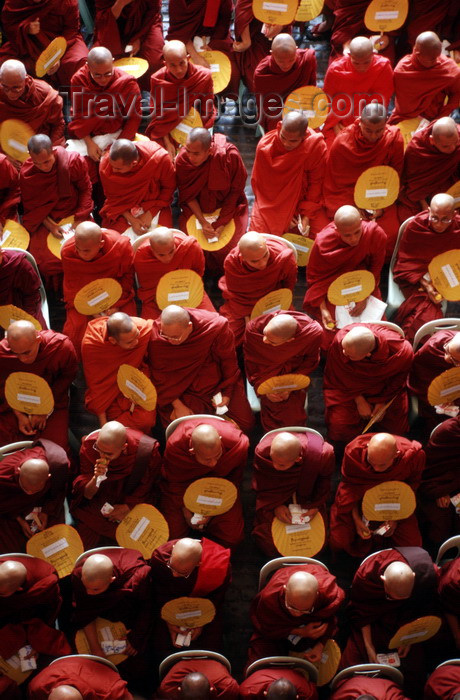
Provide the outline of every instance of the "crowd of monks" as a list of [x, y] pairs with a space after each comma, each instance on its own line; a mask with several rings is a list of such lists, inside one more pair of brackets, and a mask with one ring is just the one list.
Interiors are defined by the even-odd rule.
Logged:
[[[0, 311], [5, 307], [0, 356], [0, 697], [6, 700], [254, 699], [283, 700], [460, 700], [460, 556], [435, 562], [440, 544], [460, 532], [459, 400], [432, 405], [426, 392], [435, 378], [460, 364], [460, 323], [416, 333], [428, 322], [443, 319], [447, 307], [427, 268], [436, 255], [460, 249], [460, 217], [456, 184], [460, 179], [460, 13], [456, 0], [411, 0], [404, 27], [375, 38], [364, 24], [369, 0], [325, 0], [321, 23], [299, 29], [315, 41], [330, 41], [331, 55], [323, 86], [331, 106], [324, 124], [313, 130], [304, 111], [283, 112], [284, 101], [295, 89], [319, 84], [314, 48], [297, 48], [292, 25], [263, 24], [255, 15], [252, 0], [170, 0], [167, 32], [159, 0], [95, 0], [94, 34], [80, 33], [78, 0], [5, 0], [1, 11], [0, 126], [16, 119], [15, 152], [0, 131]], [[320, 518], [327, 532], [313, 560], [277, 566], [262, 578], [249, 612], [252, 628], [245, 679], [239, 684], [223, 656], [225, 597], [232, 575], [232, 559], [244, 540], [245, 524], [266, 561], [281, 556], [274, 521], [289, 531]], [[33, 535], [65, 522], [77, 530], [85, 551], [63, 579], [46, 559], [25, 555]], [[118, 527], [140, 503], [156, 507], [167, 523], [168, 540], [148, 553], [117, 545]], [[240, 152], [218, 125], [222, 110], [235, 103], [243, 120], [254, 115], [239, 95], [252, 95], [258, 138], [250, 180], [255, 199], [250, 211], [246, 194], [248, 174]], [[362, 503], [368, 490], [388, 482], [404, 482], [417, 504], [405, 519], [367, 520]], [[364, 209], [355, 204], [355, 182], [368, 168], [391, 166], [400, 178], [396, 201], [381, 209]], [[187, 488], [208, 476], [226, 480], [236, 493], [231, 506], [216, 515], [198, 515], [185, 504]], [[47, 413], [21, 410], [11, 396], [11, 383], [21, 372], [39, 376], [50, 388], [53, 408]], [[368, 296], [347, 307], [332, 302], [329, 288], [340, 275], [359, 270], [372, 274]], [[215, 613], [208, 622], [189, 629], [171, 622], [164, 610], [178, 599], [209, 600]], [[278, 300], [258, 314], [258, 302], [273, 291], [292, 297], [299, 276], [302, 245], [282, 237], [298, 233], [310, 247], [302, 309]], [[313, 374], [321, 378], [327, 436], [308, 429], [308, 379]], [[121, 389], [121, 366], [140, 371], [157, 396], [153, 410]], [[189, 270], [203, 287], [195, 306], [184, 303], [193, 293], [162, 295], [165, 274]], [[391, 260], [391, 280], [404, 298], [388, 321], [370, 308], [382, 301], [381, 280]], [[95, 428], [76, 447], [70, 414], [77, 389], [85, 386], [84, 407]], [[416, 632], [395, 646], [391, 641], [402, 625], [427, 616], [439, 620], [439, 631], [420, 643]], [[107, 281], [120, 291], [98, 314], [82, 310], [81, 291], [93, 282], [107, 298]], [[214, 96], [213, 67], [202, 50], [223, 52], [231, 65], [228, 86]], [[59, 35], [67, 39], [66, 51], [41, 79], [36, 74], [40, 53]], [[116, 643], [99, 636], [97, 619], [124, 624], [121, 664], [111, 665]], [[335, 638], [340, 652], [335, 671], [345, 671], [332, 686], [317, 687], [317, 668], [326, 663]], [[250, 470], [255, 498], [254, 520], [244, 513], [241, 493], [244, 471]], [[29, 235], [28, 251], [8, 246], [9, 229], [19, 222]], [[144, 58], [146, 71], [138, 79], [113, 62], [128, 57]], [[344, 591], [334, 574], [334, 563], [347, 561], [352, 586]], [[50, 320], [45, 298], [66, 315], [61, 333]], [[158, 664], [178, 650], [203, 649], [203, 655], [169, 659], [158, 673]], [[417, 400], [419, 440], [412, 439], [410, 405]], [[11, 669], [13, 661], [33, 674], [20, 685]], [[78, 655], [75, 634], [84, 632], [90, 656]], [[410, 118], [418, 122], [407, 144], [400, 125]], [[353, 671], [356, 664], [381, 664], [368, 675]], [[194, 106], [198, 120], [191, 127], [184, 120]], [[282, 656], [286, 665], [273, 665], [260, 659]], [[27, 126], [26, 146], [16, 141]], [[289, 375], [286, 385], [272, 380]]]

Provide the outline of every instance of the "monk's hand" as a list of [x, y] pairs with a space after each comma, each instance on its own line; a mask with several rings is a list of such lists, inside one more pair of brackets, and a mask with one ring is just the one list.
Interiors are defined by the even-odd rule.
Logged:
[[397, 527], [397, 521], [386, 521], [384, 524], [389, 526], [389, 528], [385, 534], [382, 536], [387, 538], [392, 537]]
[[126, 515], [130, 512], [130, 508], [125, 504], [115, 504], [113, 509], [106, 517], [109, 521], [114, 522], [121, 522]]
[[98, 458], [95, 463], [93, 475], [93, 477], [97, 479], [98, 476], [105, 476], [107, 472], [108, 467], [108, 463], [106, 459], [104, 458]]
[[194, 415], [193, 411], [188, 407], [184, 403], [178, 399], [172, 402], [173, 410], [171, 413], [171, 420], [175, 420], [176, 418], [183, 417], [191, 415]]
[[285, 401], [289, 398], [290, 392], [289, 390], [285, 391], [271, 392], [267, 394], [266, 393], [267, 398], [272, 402], [276, 403], [280, 402]]
[[292, 516], [290, 511], [288, 507], [284, 505], [279, 505], [274, 510], [274, 515], [282, 522], [286, 524], [292, 524]]
[[249, 41], [234, 41], [233, 44], [233, 51], [240, 53], [244, 52], [245, 51], [251, 46], [251, 41], [249, 38]]
[[26, 539], [30, 539], [33, 535], [34, 534], [30, 528], [30, 527], [27, 521], [23, 518], [17, 515], [16, 519]]
[[402, 646], [397, 649], [398, 656], [401, 658], [406, 658], [410, 651], [411, 645], [406, 645], [408, 646]]
[[265, 31], [263, 32], [267, 38], [271, 40], [277, 36], [283, 30], [283, 26], [282, 25], [272, 24], [266, 24], [264, 25]]
[[30, 22], [28, 28], [28, 33], [31, 35], [35, 35], [39, 33], [40, 31], [40, 21], [38, 17], [34, 20], [35, 21]]
[[39, 521], [40, 521], [41, 527], [38, 526], [38, 523], [36, 523], [38, 528], [42, 531], [42, 530], [46, 529], [48, 521], [48, 514], [45, 512], [41, 511], [36, 513], [36, 515]]
[[192, 529], [197, 530], [203, 530], [207, 525], [211, 519], [211, 517], [205, 517], [200, 520], [200, 522], [195, 524], [191, 522], [193, 517], [194, 513], [184, 506], [182, 510], [183, 514], [188, 526]]
[[140, 220], [141, 219], [135, 218], [133, 217], [131, 221], [129, 222], [134, 232], [137, 236], [139, 236], [145, 233], [147, 229], [144, 226]]
[[311, 521], [315, 516], [316, 516], [319, 510], [318, 508], [309, 508], [306, 513], [303, 514], [303, 517], [309, 517]]
[[367, 302], [367, 298], [359, 302], [356, 302], [354, 308], [349, 311], [350, 315], [354, 317], [355, 316], [359, 316], [363, 312], [366, 307]]
[[305, 625], [305, 627], [301, 628], [304, 634], [300, 635], [302, 636], [314, 639], [317, 639], [325, 634], [327, 630], [328, 625], [326, 622], [322, 622], [316, 621], [317, 622], [312, 622]]
[[95, 162], [99, 162], [103, 154], [102, 150], [93, 139], [88, 139], [87, 144], [88, 157]]
[[345, 127], [345, 125], [343, 123], [339, 122], [333, 126], [333, 130], [336, 136], [337, 135], [341, 133], [341, 132]]
[[130, 56], [136, 56], [140, 49], [141, 44], [140, 39], [135, 39], [135, 40], [131, 42], [131, 47]]
[[355, 398], [357, 410], [359, 414], [362, 419], [369, 420], [373, 413], [372, 407], [363, 396], [359, 396]]
[[361, 519], [357, 519], [353, 522], [355, 522], [355, 528], [357, 533], [360, 538], [366, 540], [370, 538], [371, 536], [371, 532], [369, 528], [363, 523]]
[[173, 142], [169, 139], [168, 135], [164, 135], [163, 139], [165, 146], [166, 149], [169, 154], [172, 161], [174, 162], [176, 157], [176, 148]]
[[20, 432], [26, 435], [34, 435], [36, 431], [35, 430], [31, 421], [31, 417], [24, 413], [14, 410], [18, 423], [18, 428]]
[[211, 401], [211, 402], [214, 408], [225, 406], [228, 406], [230, 401], [230, 398], [227, 396], [223, 395], [221, 400], [220, 403], [216, 403], [213, 398]]
[[[378, 403], [376, 404], [375, 404], [372, 410], [372, 414], [370, 415], [374, 416], [378, 414], [385, 406], [385, 403]], [[379, 420], [383, 419], [383, 415], [384, 416], [386, 411], [382, 413]]]
[[426, 280], [422, 280], [421, 283], [422, 287], [425, 291], [432, 302], [438, 305], [442, 303], [443, 299], [442, 295], [438, 292], [432, 284]]
[[331, 330], [335, 327], [335, 323], [328, 309], [325, 306], [320, 308], [321, 313], [321, 317], [323, 325], [327, 330]]
[[207, 239], [213, 238], [217, 235], [214, 228], [212, 224], [203, 217], [200, 221], [202, 227], [203, 233]]
[[214, 228], [214, 233], [215, 237], [220, 238], [220, 237], [223, 232], [225, 228], [225, 225], [220, 225]]
[[320, 642], [316, 643], [311, 649], [304, 651], [304, 658], [314, 664], [318, 663], [320, 662], [324, 646], [324, 644]]
[[176, 639], [177, 635], [181, 633], [182, 631], [180, 626], [175, 625], [168, 623], [166, 623], [167, 625], [173, 646], [177, 648], [182, 648], [182, 645], [180, 645], [176, 644]]
[[375, 648], [374, 648], [372, 644], [366, 645], [366, 650], [369, 662], [372, 663], [379, 663], [377, 658], [377, 654]]
[[33, 428], [35, 432], [41, 431], [45, 429], [47, 421], [47, 416], [45, 415], [32, 415], [34, 416], [30, 416], [30, 420], [32, 427]]
[[57, 61], [52, 67], [47, 70], [47, 74], [50, 75], [52, 75], [56, 73], [59, 69], [61, 64], [60, 65], [60, 61]]
[[147, 210], [137, 218], [141, 223], [145, 230], [146, 231], [148, 231], [151, 225], [153, 218], [153, 217], [151, 212]]
[[448, 496], [443, 496], [436, 499], [436, 505], [441, 508], [446, 508], [450, 506], [450, 497]]
[[197, 627], [189, 630], [191, 633], [191, 641], [193, 641], [197, 639], [201, 634], [203, 629], [202, 625], [201, 627]]

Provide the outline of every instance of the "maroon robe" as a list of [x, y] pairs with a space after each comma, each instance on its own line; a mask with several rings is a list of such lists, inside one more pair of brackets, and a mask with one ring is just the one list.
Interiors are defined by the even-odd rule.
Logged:
[[35, 557], [29, 558], [11, 555], [1, 559], [0, 563], [7, 561], [20, 562], [26, 569], [26, 578], [22, 586], [11, 595], [0, 597], [0, 626], [12, 623], [26, 622], [33, 618], [38, 618], [49, 625], [53, 625], [57, 617], [62, 600], [59, 588], [58, 576], [53, 566], [47, 562]]
[[365, 694], [378, 698], [380, 700], [409, 700], [402, 690], [397, 684], [390, 680], [385, 678], [374, 678], [363, 675], [356, 675], [339, 683], [331, 695], [329, 700], [354, 700]]
[[[34, 618], [29, 621], [17, 624], [11, 623], [4, 626], [0, 631], [0, 654], [2, 658], [7, 659], [16, 654], [24, 646], [29, 645], [34, 649], [38, 656], [38, 664], [49, 662], [52, 658], [70, 654], [72, 650], [63, 632], [37, 618]], [[40, 656], [46, 657], [41, 661]]]
[[133, 700], [132, 695], [128, 692], [126, 681], [122, 680], [117, 672], [97, 660], [75, 656], [60, 659], [44, 669], [32, 679], [28, 686], [28, 694], [29, 700], [48, 700], [49, 695], [53, 689], [62, 685], [68, 685], [80, 691], [85, 699], [96, 698], [100, 700]]
[[298, 700], [317, 700], [318, 695], [315, 684], [304, 676], [301, 670], [286, 668], [269, 667], [260, 669], [249, 675], [240, 686], [240, 699], [257, 700], [264, 697], [272, 683], [280, 679], [285, 679], [291, 682], [296, 688]]
[[[335, 0], [333, 9], [334, 21], [332, 29], [331, 44], [332, 49], [331, 56], [331, 60], [343, 54], [343, 46], [356, 36], [369, 36], [373, 33], [365, 26], [364, 19], [365, 13], [370, 3], [370, 0]], [[394, 59], [394, 37], [389, 35], [390, 42], [388, 46], [382, 53], [393, 61]]]
[[43, 329], [47, 327], [41, 311], [41, 298], [40, 293], [41, 281], [36, 271], [27, 258], [24, 252], [5, 249], [1, 251], [0, 274], [0, 306], [12, 304], [28, 313], [39, 321]]
[[0, 692], [3, 700], [21, 700], [21, 692], [16, 682], [10, 679], [6, 676], [0, 676]]
[[[451, 700], [460, 690], [460, 665], [452, 663], [441, 667], [432, 672], [427, 681], [424, 689], [423, 700]], [[455, 656], [454, 650], [451, 656]]]
[[460, 560], [458, 557], [450, 561], [446, 562], [441, 569], [438, 591], [443, 608], [446, 612], [454, 616], [460, 616]]
[[17, 206], [20, 200], [19, 180], [19, 176], [16, 168], [12, 165], [4, 154], [0, 153], [0, 226], [3, 227], [7, 219], [17, 219]]
[[239, 687], [237, 682], [230, 674], [227, 668], [221, 662], [211, 659], [193, 659], [188, 659], [180, 660], [170, 669], [162, 680], [158, 690], [158, 696], [165, 700], [180, 700], [181, 696], [179, 688], [184, 677], [191, 673], [199, 673], [204, 675], [208, 680], [210, 684], [210, 697], [225, 700], [237, 700], [241, 697], [239, 693]]

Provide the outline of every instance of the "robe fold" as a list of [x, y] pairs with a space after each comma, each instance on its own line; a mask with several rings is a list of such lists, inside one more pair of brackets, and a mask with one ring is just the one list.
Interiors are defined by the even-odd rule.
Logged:
[[71, 653], [72, 649], [65, 637], [63, 632], [51, 626], [47, 625], [40, 619], [34, 618], [26, 622], [19, 624], [15, 624], [11, 623], [3, 627], [0, 631], [0, 654], [4, 659], [8, 659], [19, 651], [23, 646], [30, 645], [39, 656], [44, 654], [48, 657], [59, 657]]
[[62, 685], [69, 685], [79, 690], [85, 698], [97, 697], [97, 700], [133, 700], [132, 696], [127, 690], [126, 681], [122, 680], [117, 672], [102, 663], [92, 659], [80, 658], [76, 657], [60, 659], [43, 670], [31, 680], [28, 686], [29, 700], [48, 700], [49, 695], [53, 689]]
[[271, 684], [280, 679], [285, 679], [291, 682], [296, 688], [298, 700], [317, 700], [318, 697], [316, 687], [313, 682], [304, 677], [301, 671], [289, 668], [273, 668], [269, 667], [260, 669], [249, 675], [243, 682], [240, 687], [240, 699], [257, 700], [265, 696]]
[[336, 688], [330, 697], [330, 700], [353, 700], [365, 694], [379, 698], [379, 700], [409, 700], [402, 690], [397, 684], [390, 680], [385, 678], [374, 678], [361, 675], [357, 675], [338, 684]]
[[0, 226], [3, 227], [7, 219], [13, 219], [17, 220], [17, 206], [20, 200], [19, 179], [19, 175], [15, 167], [12, 165], [4, 154], [0, 153]]
[[26, 569], [26, 579], [20, 588], [11, 595], [0, 598], [0, 626], [12, 623], [22, 623], [34, 618], [40, 619], [48, 625], [54, 625], [62, 600], [60, 592], [57, 573], [53, 566], [47, 562], [37, 558], [23, 558], [12, 555], [1, 559], [2, 563], [6, 561], [20, 562]]
[[460, 560], [457, 558], [447, 562], [441, 568], [438, 591], [443, 608], [446, 612], [456, 616], [460, 615], [460, 570], [459, 568]]
[[40, 292], [41, 282], [37, 273], [23, 252], [5, 249], [1, 251], [0, 274], [0, 306], [12, 304], [27, 312], [41, 323], [43, 329], [47, 327], [41, 311], [41, 299]]
[[424, 688], [423, 700], [450, 700], [459, 692], [460, 684], [460, 666], [456, 664], [449, 664], [434, 670], [429, 677]]
[[185, 659], [179, 661], [170, 669], [161, 682], [158, 691], [159, 697], [165, 700], [180, 700], [180, 693], [179, 688], [184, 677], [190, 673], [198, 672], [204, 675], [209, 681], [211, 688], [211, 697], [223, 700], [237, 700], [241, 697], [239, 693], [239, 687], [237, 682], [230, 674], [227, 668], [219, 662], [212, 659]]

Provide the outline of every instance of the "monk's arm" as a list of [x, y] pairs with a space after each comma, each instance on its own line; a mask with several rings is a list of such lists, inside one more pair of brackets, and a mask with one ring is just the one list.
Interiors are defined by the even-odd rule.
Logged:
[[118, 138], [132, 140], [138, 130], [140, 125], [142, 112], [141, 103], [141, 92], [137, 80], [134, 79], [129, 82], [129, 87], [127, 88], [128, 96], [127, 104], [130, 106], [127, 113], [122, 108], [121, 103], [118, 104], [118, 108], [121, 109], [124, 120], [123, 126], [120, 134]]
[[90, 652], [95, 655], [104, 658], [106, 656], [99, 642], [97, 632], [96, 623], [97, 622], [93, 621], [86, 625], [83, 629], [88, 642], [90, 648]]
[[250, 48], [251, 44], [250, 28], [249, 23], [241, 30], [241, 37], [239, 41], [235, 40], [233, 44], [233, 50], [237, 52], [243, 52]]
[[335, 469], [335, 458], [332, 446], [324, 442], [321, 460], [321, 468], [314, 485], [309, 501], [309, 508], [318, 508], [324, 505], [330, 493], [331, 483], [331, 477]]
[[56, 97], [53, 103], [53, 105], [48, 114], [47, 122], [49, 126], [49, 138], [51, 139], [53, 146], [59, 146], [57, 145], [65, 146], [65, 123], [63, 115], [63, 100], [56, 92]]
[[15, 285], [20, 291], [22, 301], [21, 308], [28, 313], [35, 317], [39, 311], [41, 302], [40, 291], [40, 281], [35, 271], [28, 260], [24, 259], [20, 264], [17, 277], [15, 279]]
[[204, 233], [214, 234], [214, 230], [212, 225], [206, 220], [197, 199], [194, 199], [187, 202], [187, 205], [191, 210], [195, 216], [202, 226]]
[[215, 228], [225, 225], [233, 218], [238, 201], [244, 193], [247, 175], [246, 168], [245, 168], [240, 155], [235, 147], [232, 147], [227, 154], [227, 158], [229, 163], [229, 170], [232, 174], [231, 187], [225, 198], [219, 217], [214, 224]]
[[118, 19], [125, 6], [129, 5], [134, 0], [116, 0], [116, 2], [111, 6], [110, 10], [113, 15], [115, 19]]
[[324, 327], [331, 329], [335, 328], [335, 322], [327, 306], [326, 300], [325, 298], [319, 303], [319, 307], [321, 315], [322, 322]]
[[88, 167], [83, 157], [79, 155], [72, 167], [71, 180], [78, 192], [78, 200], [76, 210], [74, 214], [76, 222], [87, 221], [91, 215], [93, 208], [92, 191], [92, 187], [88, 172]]
[[76, 37], [79, 33], [80, 23], [79, 8], [78, 3], [73, 2], [68, 0], [65, 4], [65, 13], [61, 14], [64, 23], [59, 35], [64, 37], [68, 42]]
[[223, 396], [232, 397], [236, 383], [240, 378], [240, 372], [238, 367], [234, 343], [234, 337], [229, 325], [226, 321], [210, 349], [211, 354], [220, 368], [221, 379], [219, 384], [215, 388], [215, 393], [221, 392]]
[[326, 163], [327, 149], [324, 139], [316, 143], [309, 157], [305, 162], [305, 166], [303, 178], [303, 187], [297, 207], [298, 211], [301, 215], [311, 215], [313, 207], [316, 209], [322, 200], [322, 192]]
[[170, 157], [164, 152], [159, 158], [157, 175], [158, 189], [158, 193], [153, 203], [148, 208], [153, 217], [156, 215], [160, 209], [171, 206], [173, 196], [176, 186], [176, 178], [173, 164]]
[[371, 535], [369, 528], [364, 524], [360, 510], [359, 504], [355, 504], [352, 509], [352, 517], [355, 528], [358, 535], [360, 537], [363, 539], [368, 539]]
[[368, 655], [369, 662], [374, 663], [378, 662], [375, 649], [372, 642], [371, 625], [365, 625], [361, 630], [366, 651]]
[[75, 350], [70, 339], [66, 338], [63, 342], [58, 354], [56, 354], [54, 373], [54, 378], [52, 383], [52, 387], [55, 404], [55, 408], [59, 408], [68, 407], [69, 399], [69, 388], [77, 373], [78, 363]]

